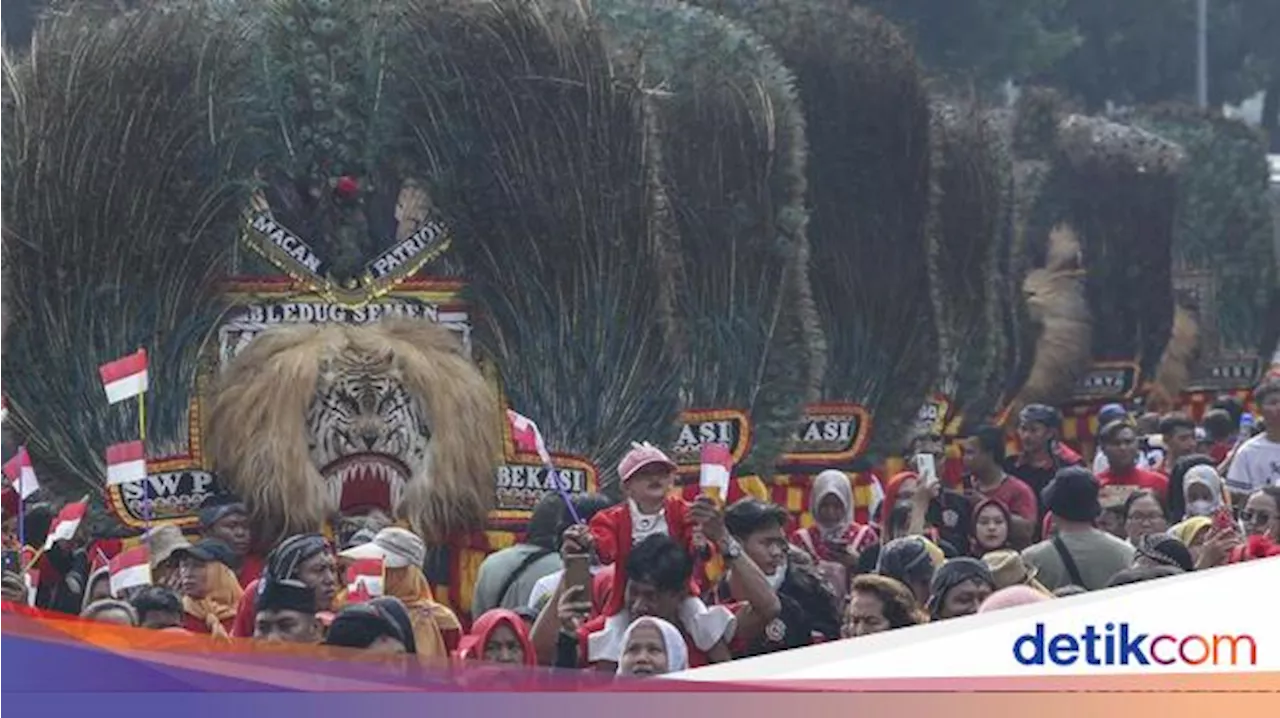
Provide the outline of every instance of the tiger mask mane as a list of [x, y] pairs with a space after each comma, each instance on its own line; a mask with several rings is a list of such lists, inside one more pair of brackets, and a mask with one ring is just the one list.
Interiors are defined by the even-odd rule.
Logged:
[[258, 336], [225, 368], [215, 387], [209, 419], [209, 450], [220, 478], [249, 505], [258, 541], [269, 542], [294, 533], [318, 530], [335, 517], [380, 510], [406, 522], [429, 541], [439, 542], [456, 533], [480, 528], [493, 502], [495, 472], [501, 452], [501, 420], [497, 398], [450, 330], [425, 321], [389, 320], [375, 325], [353, 326], [336, 324], [276, 327]]

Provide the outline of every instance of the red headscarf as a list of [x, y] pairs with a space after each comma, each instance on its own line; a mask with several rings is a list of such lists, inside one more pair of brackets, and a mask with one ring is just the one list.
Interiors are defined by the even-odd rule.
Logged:
[[884, 497], [881, 506], [880, 529], [883, 536], [889, 533], [891, 515], [898, 498], [902, 485], [907, 479], [918, 479], [917, 473], [906, 471], [894, 475], [886, 482]]
[[462, 637], [455, 654], [459, 659], [482, 661], [485, 646], [491, 635], [500, 625], [507, 625], [512, 629], [523, 650], [524, 656], [524, 665], [533, 666], [537, 665], [537, 656], [529, 634], [529, 630], [522, 618], [512, 611], [498, 608], [485, 612], [473, 624], [470, 633]]

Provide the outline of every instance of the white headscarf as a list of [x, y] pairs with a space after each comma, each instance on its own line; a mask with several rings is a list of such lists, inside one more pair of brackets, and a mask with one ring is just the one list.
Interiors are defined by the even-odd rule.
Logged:
[[[657, 627], [662, 637], [667, 660], [667, 673], [673, 673], [689, 669], [688, 651], [684, 638], [680, 632], [675, 626], [663, 619], [651, 616], [645, 616], [632, 621], [627, 628], [622, 640], [622, 653], [624, 654], [633, 632], [638, 626], [648, 623]], [[616, 675], [624, 675], [622, 662], [620, 657]]]
[[[818, 474], [813, 481], [810, 499], [810, 512], [820, 533], [827, 537], [839, 537], [843, 535], [854, 520], [853, 494], [850, 480], [846, 474], [838, 470], [828, 469]], [[818, 509], [823, 499], [829, 495], [834, 495], [841, 501], [844, 508], [844, 515], [839, 523], [832, 527], [824, 527], [817, 523]]]
[[[1187, 470], [1183, 478], [1183, 496], [1186, 507], [1186, 516], [1192, 516], [1197, 515], [1208, 516], [1222, 506], [1222, 486], [1221, 479], [1214, 467], [1207, 465], [1198, 465]], [[1187, 499], [1188, 491], [1193, 484], [1199, 484], [1204, 486], [1208, 489], [1211, 496], [1210, 506], [1198, 506], [1196, 511], [1192, 511], [1192, 502]]]

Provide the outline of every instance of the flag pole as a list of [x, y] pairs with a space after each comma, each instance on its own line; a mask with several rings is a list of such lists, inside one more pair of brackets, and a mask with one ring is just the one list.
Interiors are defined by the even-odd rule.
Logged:
[[[39, 560], [46, 551], [47, 545], [50, 544], [46, 536], [46, 546], [42, 546], [34, 555], [31, 561], [21, 569], [24, 576]], [[85, 523], [85, 518], [87, 518], [87, 504], [90, 498], [90, 494], [85, 494], [80, 501], [75, 503], [82, 503], [86, 504], [86, 511], [85, 516], [81, 518], [80, 523], [77, 527], [75, 532], [69, 540], [75, 539], [75, 535], [79, 534]], [[50, 530], [54, 527], [51, 525]]]
[[[144, 467], [146, 451], [145, 445], [146, 439], [145, 402], [146, 391], [138, 393], [139, 438], [143, 445], [143, 449]], [[143, 498], [144, 528], [149, 531], [152, 515], [149, 493], [149, 480], [145, 475], [142, 481], [143, 485]]]
[[[22, 563], [22, 555], [27, 549], [27, 497], [22, 488], [22, 467], [18, 466], [18, 478], [13, 480], [13, 488], [18, 491], [18, 564]], [[27, 453], [27, 462], [31, 461], [31, 452], [27, 452], [27, 448], [24, 444], [18, 451]], [[31, 472], [37, 471], [33, 466]]]
[[22, 495], [24, 486], [20, 475], [18, 489], [19, 500], [18, 525], [19, 555], [21, 555], [26, 546], [25, 535], [25, 500]]
[[27, 563], [22, 569], [22, 574], [26, 574], [30, 569], [36, 565], [45, 552], [45, 548], [42, 546], [33, 556], [30, 562]]

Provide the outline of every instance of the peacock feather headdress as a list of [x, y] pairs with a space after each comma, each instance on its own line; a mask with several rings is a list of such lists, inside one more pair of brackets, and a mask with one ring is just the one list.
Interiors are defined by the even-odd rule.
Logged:
[[574, 3], [509, 1], [480, 3], [445, 0], [415, 0], [402, 5], [405, 41], [398, 57], [409, 80], [403, 101], [414, 141], [405, 158], [437, 179], [432, 191], [457, 239], [455, 250], [466, 269], [469, 292], [482, 310], [476, 329], [476, 346], [498, 367], [510, 405], [539, 422], [551, 449], [586, 456], [611, 477], [613, 467], [634, 440], [668, 441], [673, 435], [678, 403], [679, 372], [658, 314], [667, 278], [658, 273], [651, 191], [647, 181], [643, 116], [637, 82], [615, 72], [608, 49], [585, 8]]
[[768, 474], [790, 442], [805, 403], [818, 397], [825, 349], [808, 282], [809, 245], [806, 236], [804, 123], [791, 74], [753, 32], [714, 13], [684, 4], [603, 0], [593, 5], [619, 70], [631, 73], [640, 85], [650, 195], [659, 200], [655, 238], [672, 310], [662, 315], [679, 358], [683, 405], [687, 408], [742, 408], [751, 415], [753, 441], [742, 471]]
[[934, 198], [929, 258], [935, 313], [938, 319], [940, 358], [938, 388], [954, 401], [959, 416], [987, 417], [995, 410], [1002, 386], [1004, 349], [1002, 321], [1006, 268], [1000, 257], [1007, 254], [1009, 157], [1006, 145], [991, 121], [973, 107], [937, 104], [932, 125]]
[[828, 350], [822, 399], [859, 402], [875, 416], [870, 451], [896, 454], [936, 375], [938, 363], [936, 332], [929, 287], [926, 229], [930, 198], [930, 109], [912, 49], [895, 27], [871, 13], [828, 0], [702, 0], [699, 4], [738, 19], [764, 37], [795, 74], [807, 121], [811, 262], [810, 279]]
[[194, 7], [120, 14], [83, 7], [41, 23], [28, 56], [4, 60], [4, 108], [6, 132], [3, 155], [6, 314], [12, 314], [4, 336], [5, 389], [16, 427], [25, 437], [46, 488], [65, 497], [103, 489], [105, 446], [138, 437], [137, 404], [107, 405], [98, 373], [98, 365], [145, 347], [151, 357], [150, 390], [146, 395], [150, 455], [181, 453], [187, 449], [188, 409], [202, 347], [224, 307], [216, 287], [248, 192], [241, 86], [250, 53], [239, 21]]

